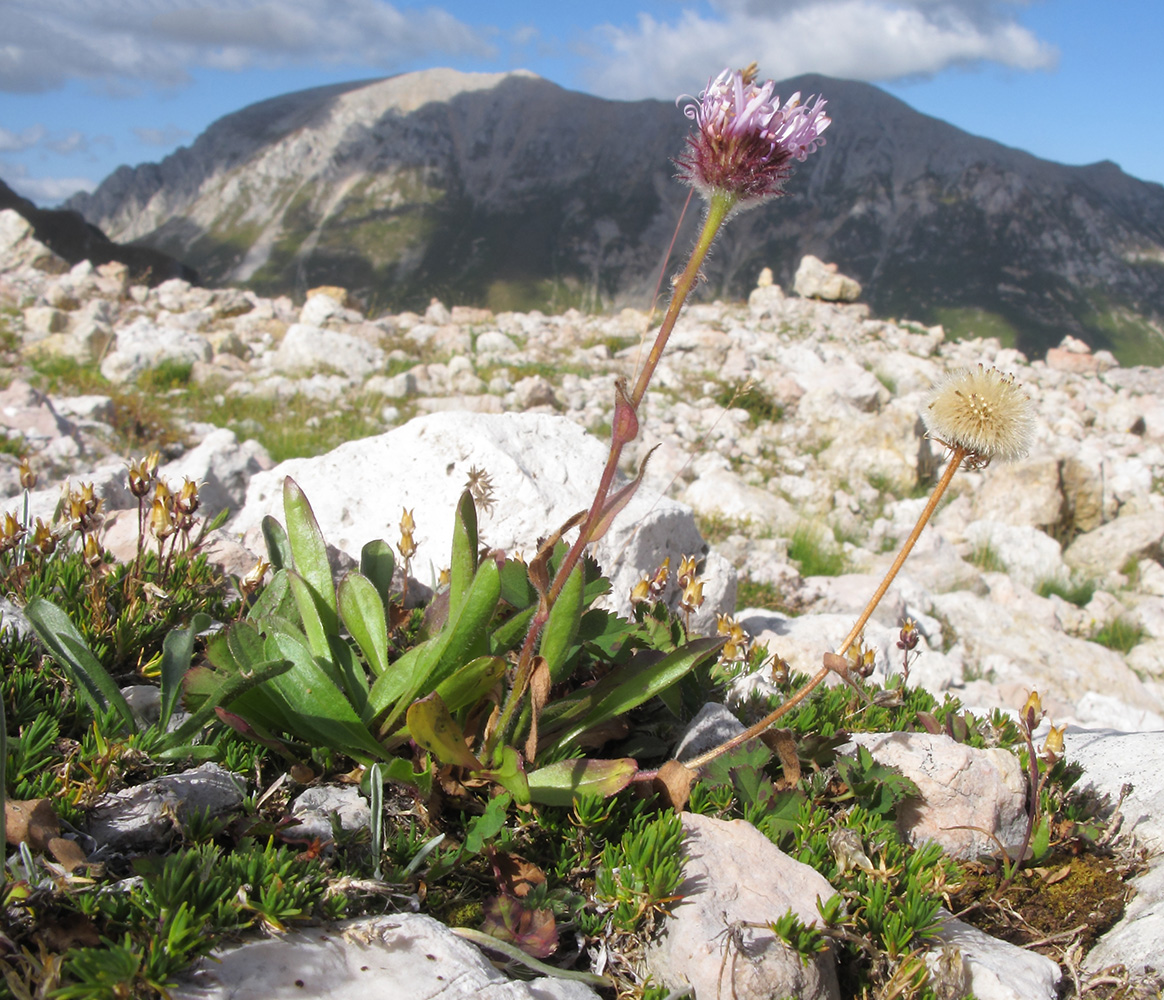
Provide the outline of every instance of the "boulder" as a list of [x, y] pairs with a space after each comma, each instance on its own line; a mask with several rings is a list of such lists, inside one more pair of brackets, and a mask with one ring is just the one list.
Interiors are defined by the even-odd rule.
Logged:
[[[282, 488], [286, 475], [295, 479], [312, 504], [326, 541], [357, 559], [364, 543], [381, 537], [396, 545], [402, 510], [414, 511], [417, 552], [413, 559], [413, 574], [431, 584], [449, 562], [455, 507], [473, 469], [486, 473], [492, 482], [492, 504], [478, 507], [481, 544], [531, 559], [539, 541], [591, 503], [609, 447], [567, 419], [549, 414], [478, 414], [447, 412], [420, 417], [382, 435], [346, 443], [322, 457], [290, 460], [252, 477], [245, 506], [230, 523], [231, 530], [246, 534], [256, 552], [263, 552], [259, 526], [263, 515], [272, 514], [283, 521]], [[674, 571], [685, 553], [707, 561], [704, 571], [706, 603], [692, 622], [700, 631], [715, 631], [715, 613], [732, 610], [735, 592], [735, 569], [710, 551], [700, 535], [689, 507], [638, 491], [593, 552], [612, 582], [611, 605], [626, 613], [631, 590], [644, 573], [652, 573], [667, 556]]]
[[482, 953], [437, 920], [419, 914], [403, 913], [344, 921], [335, 926], [297, 931], [219, 952], [169, 990], [172, 1000], [343, 1000], [356, 996], [369, 1000], [598, 1000], [597, 992], [580, 983], [540, 976], [529, 982], [510, 979], [491, 964]]
[[742, 820], [727, 821], [683, 812], [684, 881], [677, 892], [682, 899], [667, 918], [662, 934], [647, 947], [646, 961], [653, 978], [674, 990], [690, 989], [697, 998], [733, 997], [737, 1000], [762, 1000], [793, 995], [801, 1000], [824, 1000], [841, 996], [831, 949], [806, 962], [763, 925], [792, 910], [805, 924], [818, 925], [817, 900], [826, 900], [836, 893], [830, 883], [816, 871], [785, 854], [753, 826]]
[[794, 290], [797, 295], [806, 298], [814, 298], [827, 301], [854, 302], [860, 297], [862, 290], [859, 282], [838, 272], [836, 264], [826, 264], [813, 255], [805, 255], [798, 266], [794, 280]]
[[212, 347], [204, 336], [168, 323], [161, 324], [145, 316], [140, 316], [129, 324], [117, 328], [115, 347], [102, 361], [100, 369], [103, 375], [111, 381], [121, 383], [132, 381], [145, 371], [167, 361], [182, 363], [209, 362], [213, 355]]
[[978, 749], [956, 742], [948, 736], [923, 733], [854, 734], [854, 742], [866, 748], [877, 763], [894, 768], [917, 784], [921, 797], [908, 799], [898, 807], [898, 825], [903, 837], [914, 846], [929, 841], [938, 843], [946, 853], [969, 860], [996, 853], [998, 847], [990, 833], [1008, 848], [1018, 848], [1025, 834], [1027, 822], [1025, 782], [1017, 756], [1003, 749]]

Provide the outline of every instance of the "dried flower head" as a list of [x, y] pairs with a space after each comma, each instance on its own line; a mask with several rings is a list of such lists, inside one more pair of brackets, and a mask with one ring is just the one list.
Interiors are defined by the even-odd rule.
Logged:
[[187, 515], [194, 514], [200, 503], [197, 483], [185, 477], [184, 482], [175, 500], [175, 506], [178, 512]]
[[398, 545], [398, 550], [405, 561], [409, 560], [416, 554], [417, 548], [413, 534], [415, 523], [412, 511], [408, 509], [402, 509], [402, 514], [399, 526], [401, 534], [401, 539]]
[[985, 464], [995, 458], [1005, 461], [1016, 460], [1027, 455], [1033, 435], [1033, 409], [1029, 397], [1011, 375], [980, 365], [975, 369], [968, 369], [952, 374], [938, 384], [923, 415], [930, 435], [950, 447], [961, 447], [978, 464]]
[[16, 546], [25, 533], [24, 528], [17, 517], [12, 512], [5, 512], [0, 523], [0, 552], [8, 551]]
[[687, 614], [692, 613], [700, 608], [704, 602], [703, 587], [703, 581], [696, 577], [692, 577], [683, 586], [679, 602], [679, 608]]
[[470, 469], [465, 488], [468, 489], [478, 507], [486, 514], [491, 513], [494, 505], [493, 485], [490, 477], [486, 471], [474, 465]]
[[670, 573], [670, 557], [666, 556], [658, 568], [648, 585], [649, 598], [653, 601], [661, 600], [665, 592]]
[[37, 516], [32, 534], [32, 545], [42, 556], [47, 557], [55, 551], [58, 539], [50, 526]]
[[781, 107], [779, 97], [774, 95], [774, 81], [756, 84], [757, 70], [755, 63], [741, 71], [723, 70], [696, 99], [684, 94], [678, 101], [689, 101], [683, 113], [698, 124], [698, 130], [688, 137], [688, 150], [676, 160], [682, 178], [706, 196], [717, 190], [736, 195], [741, 205], [754, 204], [782, 193], [794, 159], [802, 162], [825, 141], [820, 137], [832, 121], [824, 112], [826, 102], [818, 97], [802, 105], [798, 91]]
[[22, 488], [26, 490], [32, 490], [37, 484], [37, 474], [32, 470], [28, 456], [21, 456], [18, 468], [19, 478]]

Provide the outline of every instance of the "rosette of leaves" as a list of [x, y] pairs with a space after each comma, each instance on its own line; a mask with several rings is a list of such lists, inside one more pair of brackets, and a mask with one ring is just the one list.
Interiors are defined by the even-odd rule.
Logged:
[[548, 576], [563, 550], [556, 535], [530, 563], [480, 554], [476, 510], [470, 492], [462, 494], [455, 517], [448, 585], [422, 613], [407, 614], [393, 589], [394, 557], [386, 541], [372, 541], [363, 547], [359, 568], [335, 580], [318, 523], [299, 485], [287, 477], [283, 493], [286, 527], [269, 516], [262, 525], [275, 575], [244, 618], [207, 643], [208, 667], [192, 670], [186, 682], [187, 705], [195, 707], [232, 679], [283, 668], [217, 709], [219, 717], [239, 731], [294, 759], [301, 748], [329, 748], [367, 765], [379, 761], [385, 778], [428, 789], [434, 776], [430, 761], [415, 769], [411, 743], [427, 751], [440, 767], [461, 767], [473, 778], [494, 781], [509, 790], [518, 803], [569, 804], [577, 795], [611, 795], [627, 786], [639, 769], [636, 760], [579, 758], [580, 748], [614, 720], [666, 691], [719, 649], [723, 639], [687, 639], [678, 623], [623, 619], [591, 605], [610, 588], [592, 563], [576, 568], [552, 608], [540, 637], [539, 654], [521, 711], [499, 730], [495, 707], [506, 702], [511, 683], [510, 658], [522, 645], [539, 604], [538, 581]]

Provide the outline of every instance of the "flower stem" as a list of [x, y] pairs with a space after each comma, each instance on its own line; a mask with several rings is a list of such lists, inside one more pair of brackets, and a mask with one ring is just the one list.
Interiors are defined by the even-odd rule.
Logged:
[[967, 449], [957, 445], [953, 451], [946, 470], [936, 486], [926, 506], [921, 513], [910, 535], [906, 540], [882, 581], [838, 651], [838, 655], [844, 655], [855, 640], [882, 599], [919, 538], [922, 531], [927, 524], [967, 453]]
[[[890, 568], [848, 635], [835, 653], [842, 657], [853, 644], [886, 592], [919, 538], [922, 531], [932, 516], [958, 468], [967, 454], [967, 449], [959, 446], [954, 448], [947, 468]], [[826, 665], [786, 701], [763, 719], [724, 743], [685, 763], [689, 769], [696, 770], [722, 754], [759, 735], [797, 705], [823, 681], [832, 670]]]
[[[620, 387], [608, 457], [591, 506], [581, 526], [578, 537], [562, 561], [532, 620], [520, 653], [513, 683], [495, 728], [485, 744], [484, 752], [487, 756], [498, 752], [529, 679], [536, 645], [551, 608], [602, 520], [624, 446], [636, 437], [638, 430], [637, 411], [654, 373], [686, 299], [698, 281], [702, 266], [718, 232], [738, 201], [738, 196], [729, 192], [717, 190], [711, 196], [701, 232], [684, 270], [675, 283], [671, 300], [654, 342], [629, 398]], [[621, 408], [624, 419], [618, 419]]]

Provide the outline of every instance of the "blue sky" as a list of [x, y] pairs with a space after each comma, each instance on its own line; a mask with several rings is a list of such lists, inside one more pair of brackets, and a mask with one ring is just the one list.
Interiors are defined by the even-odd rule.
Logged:
[[0, 178], [39, 204], [53, 204], [78, 189], [91, 189], [119, 165], [158, 161], [223, 115], [261, 99], [327, 83], [381, 76], [434, 66], [493, 71], [524, 68], [572, 89], [618, 99], [665, 98], [699, 91], [720, 68], [758, 60], [764, 76], [778, 78], [811, 71], [876, 83], [920, 110], [970, 131], [1060, 162], [1080, 164], [1109, 159], [1139, 178], [1164, 183], [1164, 75], [1158, 49], [1164, 34], [1164, 3], [1109, 0], [590, 0], [586, 3], [380, 0], [0, 0]]

